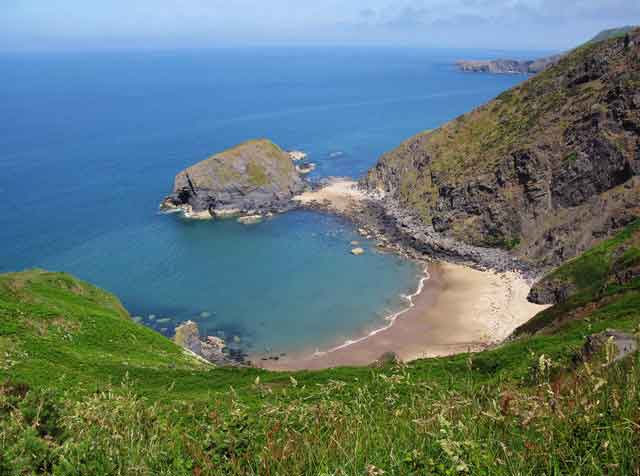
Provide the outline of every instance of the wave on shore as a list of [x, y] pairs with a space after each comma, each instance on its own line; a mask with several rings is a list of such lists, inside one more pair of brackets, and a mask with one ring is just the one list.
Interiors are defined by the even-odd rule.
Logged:
[[348, 347], [362, 342], [374, 336], [391, 328], [395, 323], [399, 317], [406, 313], [415, 306], [414, 299], [422, 293], [426, 281], [430, 280], [430, 275], [428, 271], [428, 265], [425, 264], [422, 277], [420, 278], [418, 286], [415, 292], [409, 295], [401, 295], [410, 303], [407, 307], [384, 318], [387, 323], [385, 326], [375, 329], [364, 336], [354, 340], [347, 340], [342, 344], [325, 351], [316, 350], [313, 355], [315, 357], [319, 357], [344, 349]]

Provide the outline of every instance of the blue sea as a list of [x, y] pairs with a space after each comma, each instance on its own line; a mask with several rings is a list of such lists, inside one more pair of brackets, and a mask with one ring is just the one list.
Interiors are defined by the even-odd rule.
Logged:
[[415, 291], [421, 271], [414, 263], [373, 251], [373, 243], [362, 242], [368, 253], [356, 258], [349, 253], [351, 240], [361, 240], [350, 224], [337, 217], [308, 211], [294, 211], [250, 227], [231, 221], [196, 222], [158, 213], [158, 203], [171, 190], [174, 174], [193, 163], [250, 138], [268, 137], [284, 148], [305, 150], [317, 167], [310, 179], [332, 176], [360, 177], [385, 152], [419, 131], [432, 128], [484, 102], [525, 78], [521, 77], [458, 73], [453, 64], [457, 58], [495, 57], [495, 52], [411, 49], [267, 48], [163, 52], [37, 53], [0, 55], [0, 194], [3, 204], [0, 216], [0, 273], [34, 267], [72, 273], [118, 295], [134, 317], [168, 336], [177, 323], [191, 318], [200, 323], [202, 334], [221, 335], [246, 352], [287, 352], [330, 347], [380, 327], [385, 316], [406, 304], [400, 295]]

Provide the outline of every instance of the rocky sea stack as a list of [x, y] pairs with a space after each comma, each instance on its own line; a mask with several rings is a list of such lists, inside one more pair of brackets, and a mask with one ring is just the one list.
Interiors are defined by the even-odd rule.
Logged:
[[186, 216], [194, 218], [206, 218], [235, 215], [255, 215], [281, 211], [289, 207], [293, 196], [304, 191], [308, 186], [294, 166], [289, 154], [269, 140], [261, 139], [249, 141], [217, 154], [182, 171], [176, 176], [172, 193], [162, 201], [161, 210], [182, 210]]

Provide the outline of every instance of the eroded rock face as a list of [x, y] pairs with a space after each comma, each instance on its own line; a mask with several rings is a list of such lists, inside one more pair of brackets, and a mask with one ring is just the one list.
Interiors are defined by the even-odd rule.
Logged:
[[640, 214], [640, 41], [640, 29], [628, 37], [611, 40], [581, 48], [563, 57], [556, 65], [483, 106], [435, 130], [420, 134], [384, 156], [362, 181], [364, 187], [384, 194], [389, 202], [406, 210], [444, 239], [453, 239], [472, 246], [502, 248], [524, 262], [541, 267], [552, 267], [580, 253], [627, 224]]
[[213, 156], [188, 168], [177, 175], [174, 182], [173, 192], [162, 201], [161, 208], [165, 210], [180, 209], [188, 216], [199, 218], [266, 213], [272, 211], [280, 211], [288, 206], [293, 196], [304, 191], [307, 187], [288, 154], [270, 141], [263, 139], [247, 142]]

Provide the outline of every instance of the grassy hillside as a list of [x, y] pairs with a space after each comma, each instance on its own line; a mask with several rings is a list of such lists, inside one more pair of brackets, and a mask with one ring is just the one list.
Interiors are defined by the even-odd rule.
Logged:
[[5, 275], [0, 278], [0, 339], [3, 357], [0, 380], [0, 474], [171, 475], [513, 475], [517, 474], [636, 475], [640, 466], [640, 359], [635, 355], [615, 364], [606, 350], [587, 364], [577, 364], [584, 337], [610, 327], [631, 332], [640, 330], [640, 301], [636, 277], [621, 285], [611, 278], [636, 269], [639, 223], [547, 277], [576, 283], [567, 301], [540, 315], [518, 340], [480, 354], [419, 361], [408, 365], [279, 374], [249, 369], [215, 369], [193, 360], [166, 339], [133, 322], [115, 297], [67, 275], [37, 271]]

